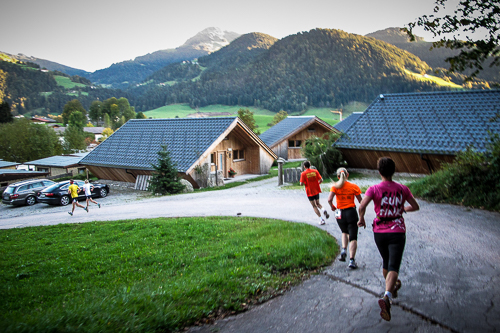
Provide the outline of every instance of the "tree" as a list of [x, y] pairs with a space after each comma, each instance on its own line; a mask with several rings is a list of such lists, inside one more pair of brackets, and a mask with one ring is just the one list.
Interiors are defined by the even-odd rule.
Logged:
[[64, 125], [68, 124], [71, 113], [75, 111], [78, 111], [82, 113], [85, 118], [87, 114], [87, 112], [78, 99], [73, 99], [65, 104], [63, 111], [61, 115], [62, 116]]
[[54, 130], [43, 125], [33, 123], [29, 120], [24, 118], [22, 119], [15, 119], [11, 123], [0, 124], [0, 158], [9, 161], [22, 163], [43, 158], [62, 154], [62, 146], [58, 136]]
[[271, 126], [273, 126], [280, 122], [288, 117], [288, 113], [286, 111], [282, 110], [281, 109], [273, 118], [273, 122], [272, 120]]
[[65, 153], [73, 153], [78, 152], [82, 150], [85, 150], [87, 146], [85, 142], [85, 134], [81, 129], [74, 125], [69, 125], [65, 130], [63, 135], [64, 139], [63, 149]]
[[[490, 67], [500, 65], [500, 49], [498, 48], [500, 39], [499, 33], [500, 27], [500, 5], [498, 0], [460, 0], [455, 10], [453, 15], [446, 15], [442, 17], [437, 17], [433, 15], [419, 17], [416, 22], [412, 22], [408, 24], [408, 28], [403, 28], [407, 33], [412, 41], [415, 41], [416, 37], [413, 33], [413, 29], [417, 26], [423, 27], [425, 31], [431, 32], [435, 37], [440, 36], [440, 40], [433, 43], [432, 48], [445, 47], [454, 50], [461, 50], [458, 55], [447, 58], [445, 61], [450, 64], [449, 72], [462, 72], [467, 69], [473, 69], [472, 73], [468, 78], [469, 81], [478, 74], [483, 68], [483, 63], [490, 57], [494, 57]], [[466, 36], [466, 40], [460, 40], [459, 37], [461, 32], [473, 34], [476, 33], [485, 33], [485, 39], [474, 39], [470, 36]], [[434, 11], [436, 14], [445, 7], [447, 0], [436, 0]], [[448, 37], [451, 33], [453, 37]]]
[[136, 119], [147, 119], [146, 115], [142, 112], [138, 112], [136, 115]]
[[96, 100], [91, 103], [89, 110], [89, 116], [91, 120], [95, 122], [98, 127], [99, 125], [99, 121], [102, 120], [103, 112], [103, 102], [99, 101]]
[[79, 111], [73, 111], [70, 115], [68, 121], [69, 126], [73, 126], [77, 128], [81, 131], [83, 132], [83, 128], [85, 127], [86, 119], [86, 117]]
[[104, 128], [102, 132], [102, 136], [99, 138], [99, 142], [103, 142], [105, 140], [111, 135], [115, 132], [110, 128]]
[[1, 104], [0, 102], [0, 123], [7, 123], [12, 122], [14, 118], [11, 111], [10, 105], [6, 102], [2, 102]]
[[256, 128], [259, 126], [256, 125], [253, 112], [249, 111], [249, 109], [239, 109], [238, 112], [238, 117], [255, 133], [260, 135], [260, 131]]
[[105, 113], [103, 117], [104, 123], [104, 127], [109, 128], [113, 127], [112, 126], [112, 123], [110, 117], [108, 113]]
[[180, 192], [184, 189], [184, 185], [180, 181], [178, 177], [178, 172], [174, 164], [171, 160], [170, 153], [168, 150], [166, 145], [162, 145], [161, 148], [162, 148], [158, 153], [158, 159], [157, 164], [152, 164], [154, 171], [150, 180], [148, 190], [155, 194], [157, 193], [162, 195], [169, 194], [175, 194]]

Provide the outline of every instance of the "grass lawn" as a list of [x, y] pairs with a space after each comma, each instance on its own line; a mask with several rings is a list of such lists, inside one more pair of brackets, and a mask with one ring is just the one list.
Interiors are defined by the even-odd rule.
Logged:
[[463, 86], [455, 84], [456, 83], [446, 81], [441, 78], [434, 76], [426, 74], [418, 74], [405, 69], [405, 73], [417, 78], [422, 81], [427, 81], [432, 82], [439, 85], [459, 89], [463, 89]]
[[85, 85], [84, 84], [72, 82], [70, 78], [68, 77], [56, 75], [54, 77], [58, 85], [63, 87], [67, 89], [70, 89], [76, 86], [79, 87], [85, 87]]
[[315, 270], [332, 262], [338, 251], [335, 239], [323, 231], [310, 225], [258, 218], [207, 217], [203, 218], [166, 218], [72, 224], [0, 230], [0, 294], [0, 326], [3, 332], [162, 332], [178, 330], [195, 323], [209, 321], [224, 314], [242, 311], [252, 304], [265, 300], [300, 282]]

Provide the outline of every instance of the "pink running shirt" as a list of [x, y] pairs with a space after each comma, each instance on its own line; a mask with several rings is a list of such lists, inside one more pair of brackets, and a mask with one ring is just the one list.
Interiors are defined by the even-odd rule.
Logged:
[[[391, 181], [385, 181], [376, 185], [369, 187], [365, 194], [373, 199], [375, 212], [377, 216], [373, 222], [373, 233], [405, 233], [406, 229], [403, 216], [404, 210], [404, 205], [407, 199], [413, 197], [412, 193], [407, 186]], [[385, 219], [390, 221], [381, 221], [380, 218]]]

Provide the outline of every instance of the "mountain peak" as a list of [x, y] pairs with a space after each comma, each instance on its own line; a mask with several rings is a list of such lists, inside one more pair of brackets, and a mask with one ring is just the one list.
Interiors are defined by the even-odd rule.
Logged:
[[242, 34], [234, 33], [236, 32], [223, 31], [217, 27], [209, 27], [198, 33], [194, 36], [188, 39], [181, 47], [188, 47], [209, 52], [214, 52], [223, 47], [227, 45]]

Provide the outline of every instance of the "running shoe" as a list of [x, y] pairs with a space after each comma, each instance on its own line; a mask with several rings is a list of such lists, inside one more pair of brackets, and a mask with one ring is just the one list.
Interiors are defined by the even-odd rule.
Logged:
[[83, 209], [87, 211], [88, 214], [89, 210], [88, 207], [86, 207]]
[[356, 269], [358, 267], [355, 261], [355, 259], [350, 259], [349, 266], [349, 268], [354, 269]]
[[402, 285], [400, 280], [398, 279], [395, 285], [395, 287], [393, 293], [392, 292], [393, 298], [397, 298], [398, 296], [398, 291], [401, 287]]
[[388, 296], [384, 296], [384, 297], [378, 300], [379, 307], [381, 308], [380, 316], [385, 320], [388, 321], [392, 320], [391, 319], [391, 315], [390, 310], [391, 306], [390, 301]]
[[69, 215], [73, 216], [73, 213], [72, 212], [68, 212]]
[[322, 217], [319, 222], [320, 225], [324, 225], [326, 223], [324, 219]]
[[99, 202], [98, 207], [99, 208], [101, 208], [101, 204]]
[[327, 219], [328, 219], [330, 215], [328, 213], [326, 209], [324, 210], [324, 214], [326, 218]]
[[346, 256], [347, 256], [346, 252], [342, 251], [340, 255], [339, 261], [345, 262], [346, 260]]

